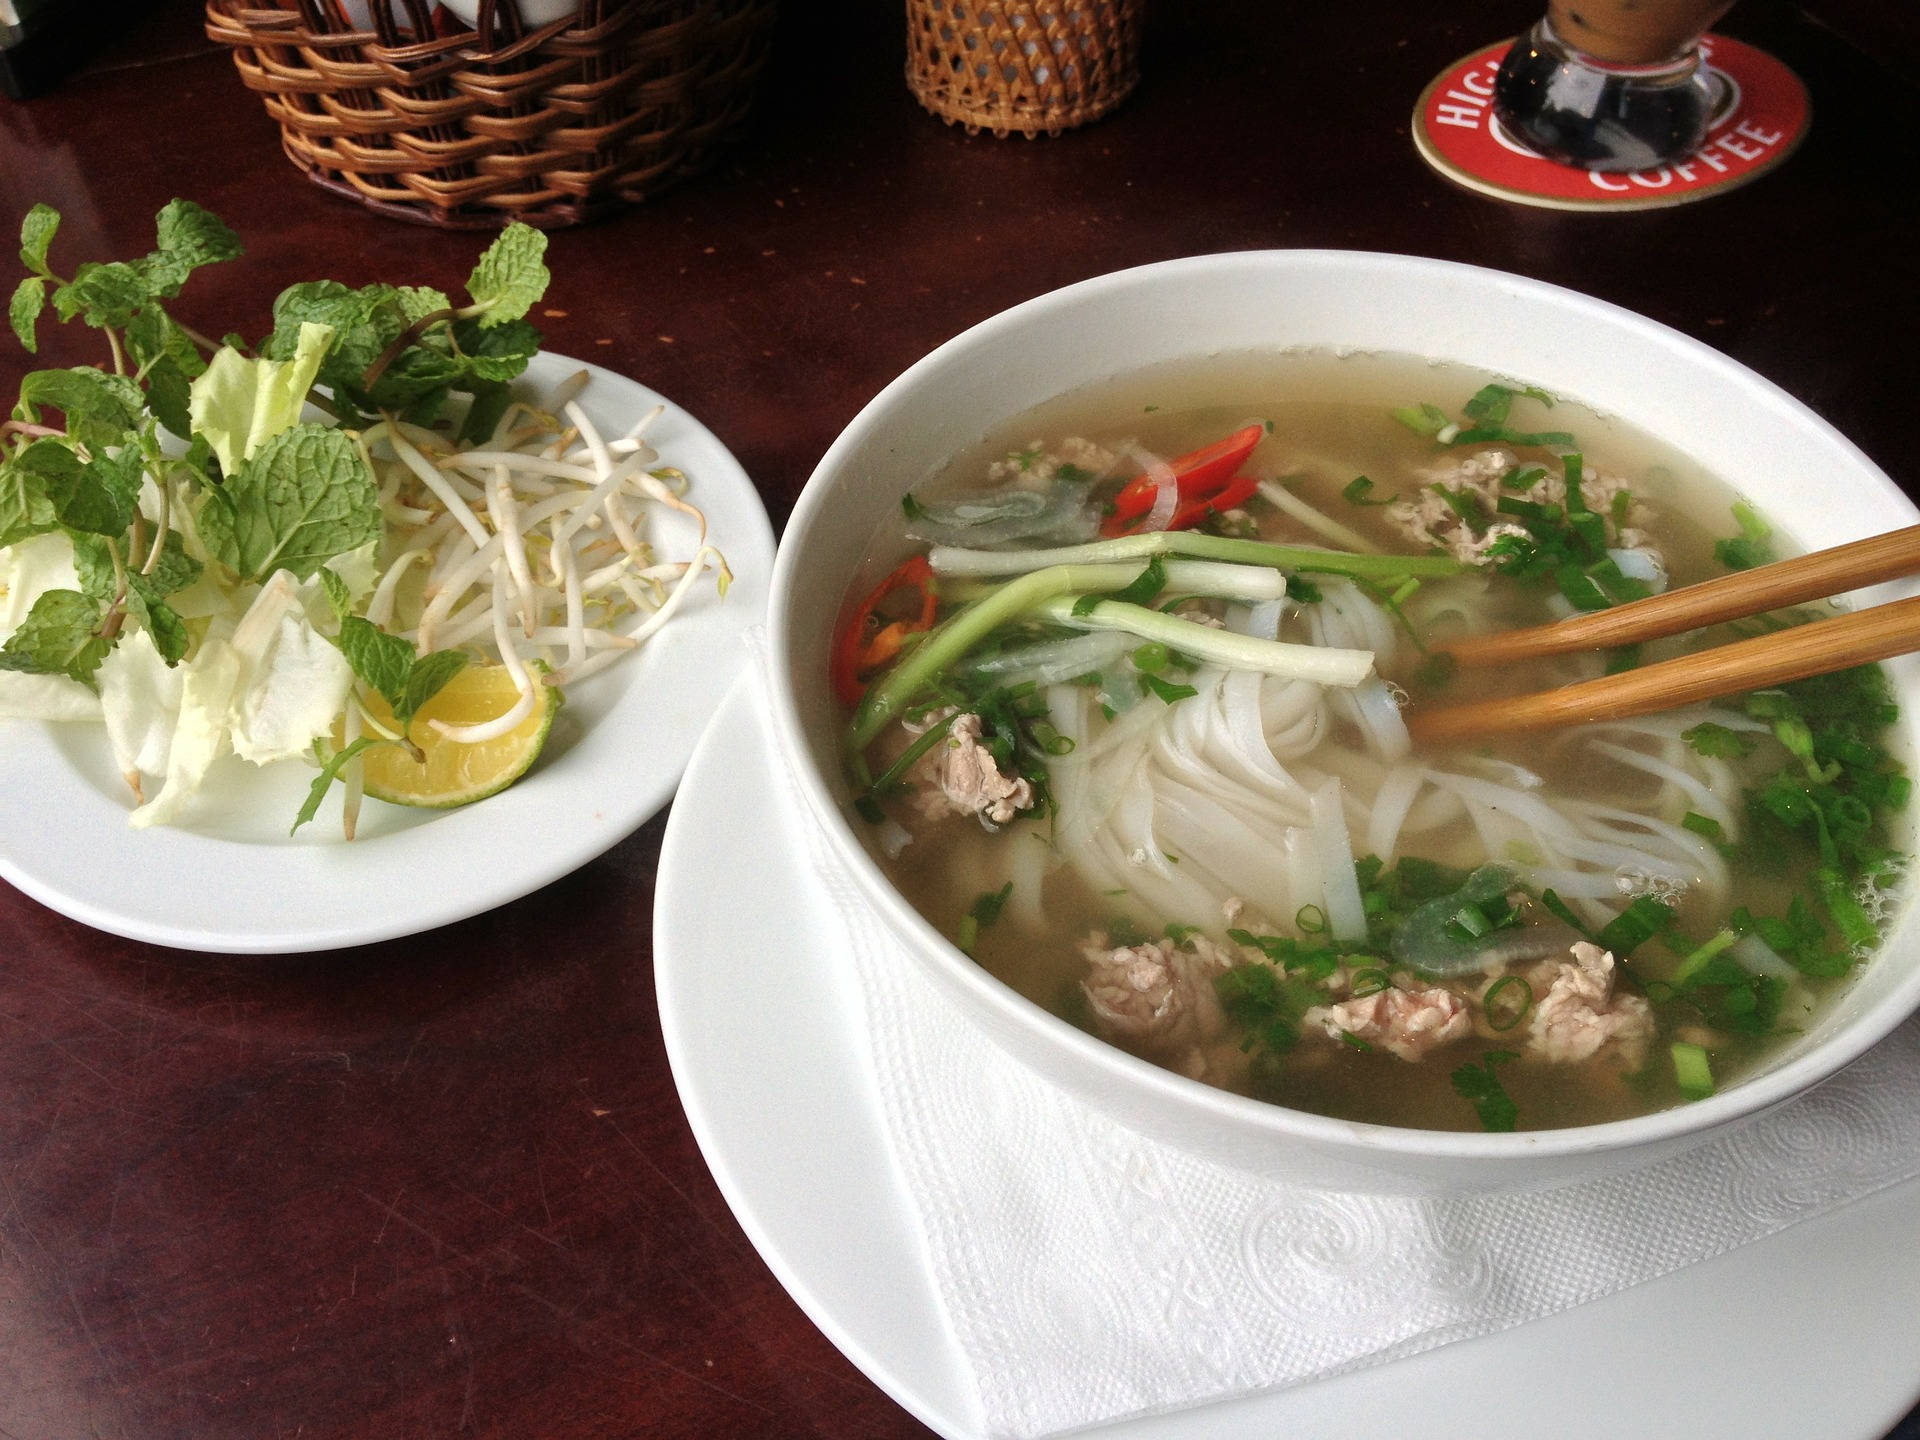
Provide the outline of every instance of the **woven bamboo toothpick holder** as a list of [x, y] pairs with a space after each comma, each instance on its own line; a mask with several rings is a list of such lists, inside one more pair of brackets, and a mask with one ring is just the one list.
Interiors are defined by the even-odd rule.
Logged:
[[927, 110], [951, 123], [1004, 136], [1016, 131], [1031, 137], [1079, 126], [1106, 114], [1124, 99], [1137, 83], [1144, 0], [907, 0], [908, 44], [906, 75], [910, 90]]
[[582, 0], [577, 12], [536, 28], [525, 25], [513, 0], [482, 0], [473, 27], [424, 0], [372, 0], [368, 23], [356, 28], [339, 0], [206, 0], [208, 36], [230, 46], [243, 83], [261, 96], [290, 159], [318, 184], [355, 198], [379, 213], [442, 226], [480, 228], [521, 220], [544, 228], [576, 224], [649, 198], [704, 167], [741, 127], [769, 45], [777, 0]]

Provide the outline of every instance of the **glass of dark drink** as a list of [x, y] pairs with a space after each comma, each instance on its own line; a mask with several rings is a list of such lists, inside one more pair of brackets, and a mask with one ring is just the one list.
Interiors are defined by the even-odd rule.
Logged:
[[1547, 12], [1504, 58], [1495, 85], [1495, 113], [1511, 135], [1552, 160], [1593, 170], [1622, 171], [1649, 169], [1685, 157], [1704, 142], [1716, 100], [1699, 43], [1702, 34], [1731, 7], [1733, 0], [1550, 0]]

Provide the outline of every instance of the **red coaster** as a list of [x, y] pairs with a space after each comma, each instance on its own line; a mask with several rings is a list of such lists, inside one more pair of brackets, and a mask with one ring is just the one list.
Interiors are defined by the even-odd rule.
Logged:
[[1759, 177], [1787, 158], [1805, 136], [1811, 117], [1805, 88], [1789, 69], [1762, 51], [1725, 36], [1709, 35], [1701, 43], [1719, 97], [1706, 143], [1688, 159], [1645, 171], [1606, 173], [1579, 169], [1547, 160], [1508, 134], [1493, 116], [1493, 80], [1512, 42], [1501, 42], [1467, 56], [1444, 71], [1423, 91], [1414, 113], [1413, 137], [1422, 157], [1445, 177], [1469, 189], [1513, 202], [1558, 209], [1627, 211], [1678, 205], [1720, 193]]

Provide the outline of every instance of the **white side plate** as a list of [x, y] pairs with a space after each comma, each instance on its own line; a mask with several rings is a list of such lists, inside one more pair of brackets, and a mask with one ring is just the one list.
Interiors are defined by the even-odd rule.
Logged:
[[[541, 762], [523, 781], [484, 802], [448, 812], [367, 804], [356, 840], [341, 841], [337, 796], [295, 837], [287, 834], [314, 773], [295, 761], [261, 768], [229, 756], [218, 764], [190, 828], [129, 829], [132, 798], [114, 767], [100, 726], [0, 721], [0, 877], [62, 914], [103, 930], [159, 944], [209, 951], [264, 953], [336, 948], [428, 930], [515, 899], [582, 865], [630, 834], [669, 799], [699, 735], [748, 657], [743, 633], [763, 618], [774, 541], [766, 513], [750, 480], [726, 448], [691, 415], [642, 385], [599, 367], [544, 353], [531, 363], [524, 384], [536, 396], [583, 367], [593, 376], [579, 402], [602, 429], [620, 434], [656, 403], [666, 408], [646, 434], [666, 464], [681, 467], [736, 578], [724, 602], [706, 588], [637, 654], [570, 689]], [[692, 522], [669, 511], [653, 524], [664, 554], [690, 555], [695, 544]]]

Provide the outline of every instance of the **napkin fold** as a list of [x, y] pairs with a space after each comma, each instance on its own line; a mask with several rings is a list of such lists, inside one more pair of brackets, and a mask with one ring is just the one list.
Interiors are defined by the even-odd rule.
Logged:
[[1681, 1269], [1920, 1174], [1920, 1018], [1912, 1019], [1856, 1063], [1798, 1100], [1690, 1153], [1629, 1173], [1532, 1194], [1424, 1199], [1334, 1193], [1266, 1179], [1198, 1158], [1125, 1129], [1037, 1078], [964, 1023], [871, 916], [811, 816], [776, 741], [795, 827], [808, 836], [808, 858], [845, 932], [889, 1141], [926, 1238], [938, 1292], [971, 1373], [990, 1435], [1017, 1440], [1289, 1386], [1516, 1326]]

